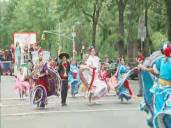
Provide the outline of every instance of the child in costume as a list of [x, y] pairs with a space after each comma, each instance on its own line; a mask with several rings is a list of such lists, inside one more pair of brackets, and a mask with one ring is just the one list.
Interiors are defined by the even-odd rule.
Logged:
[[72, 60], [71, 64], [70, 65], [70, 71], [68, 75], [69, 86], [70, 84], [71, 86], [71, 95], [74, 97], [77, 93], [78, 95], [78, 91], [81, 83], [79, 71], [78, 67], [75, 60]]
[[26, 81], [25, 82], [25, 77], [23, 71], [22, 67], [21, 69], [20, 67], [19, 72], [16, 77], [16, 82], [14, 86], [14, 89], [18, 91], [19, 91], [20, 95], [20, 98], [23, 98], [23, 95], [27, 96], [30, 92], [31, 89], [31, 85]]

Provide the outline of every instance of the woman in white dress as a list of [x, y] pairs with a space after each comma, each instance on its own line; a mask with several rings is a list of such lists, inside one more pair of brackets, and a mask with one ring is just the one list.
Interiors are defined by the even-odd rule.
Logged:
[[105, 82], [99, 79], [100, 61], [99, 63], [100, 60], [98, 56], [96, 56], [96, 52], [94, 48], [91, 48], [90, 50], [90, 54], [86, 62], [86, 65], [90, 68], [91, 72], [91, 77], [90, 81], [87, 81], [87, 82], [89, 85], [88, 91], [89, 95], [89, 103], [91, 103], [91, 101], [99, 98], [103, 96], [107, 93], [107, 86]]

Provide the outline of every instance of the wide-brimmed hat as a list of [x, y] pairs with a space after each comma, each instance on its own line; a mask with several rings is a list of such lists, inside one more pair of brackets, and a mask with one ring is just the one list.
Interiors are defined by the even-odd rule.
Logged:
[[59, 59], [61, 59], [65, 56], [68, 60], [69, 58], [69, 54], [65, 52], [63, 52], [59, 54]]

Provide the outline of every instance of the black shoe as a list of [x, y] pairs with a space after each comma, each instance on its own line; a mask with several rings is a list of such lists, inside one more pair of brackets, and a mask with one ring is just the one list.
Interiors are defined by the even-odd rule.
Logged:
[[137, 94], [137, 97], [142, 97], [142, 94]]
[[66, 103], [62, 103], [62, 106], [67, 106], [67, 104]]

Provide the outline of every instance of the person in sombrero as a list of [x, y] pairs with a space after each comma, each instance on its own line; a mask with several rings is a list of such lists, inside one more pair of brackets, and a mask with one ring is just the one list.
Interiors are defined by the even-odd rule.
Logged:
[[61, 64], [60, 62], [58, 70], [60, 76], [62, 80], [61, 95], [61, 102], [62, 106], [66, 106], [67, 105], [66, 102], [67, 97], [68, 85], [68, 74], [70, 70], [70, 63], [68, 62], [69, 56], [69, 54], [65, 52], [63, 52], [59, 54], [59, 59], [61, 60]]

